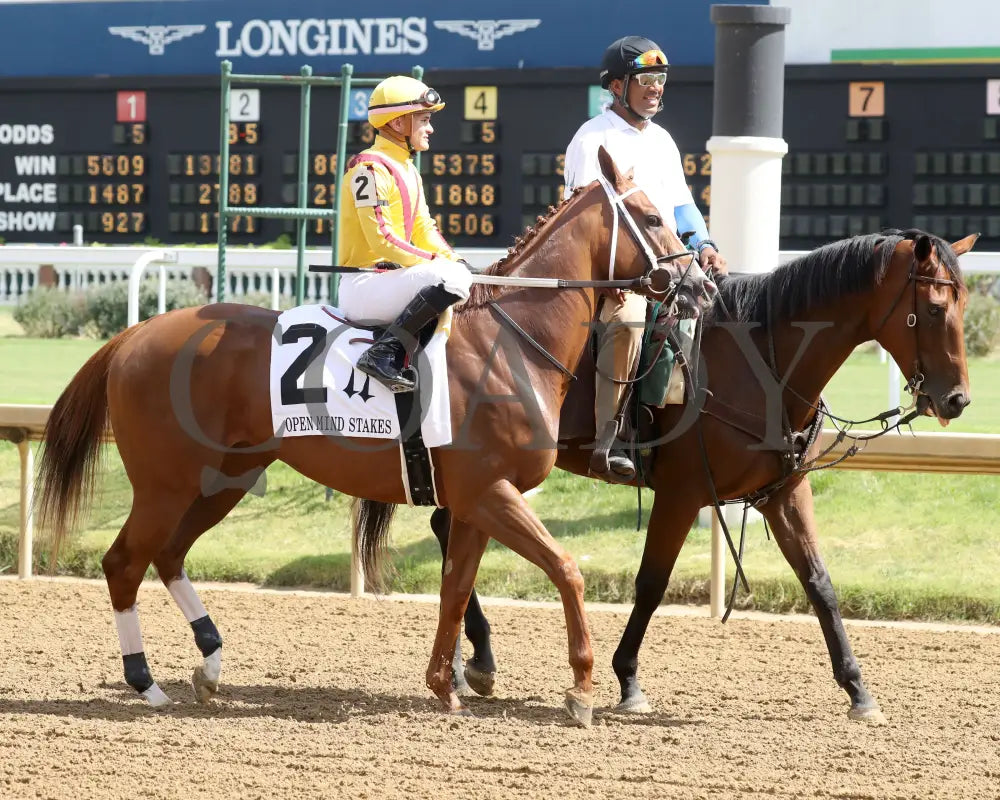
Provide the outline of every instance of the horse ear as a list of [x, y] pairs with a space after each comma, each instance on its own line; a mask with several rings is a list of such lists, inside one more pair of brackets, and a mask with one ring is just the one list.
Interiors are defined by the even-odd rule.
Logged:
[[621, 191], [623, 183], [623, 177], [619, 171], [612, 158], [604, 146], [600, 145], [598, 151], [598, 159], [602, 174], [616, 190]]
[[918, 263], [926, 262], [930, 257], [933, 251], [933, 244], [929, 236], [921, 234], [914, 239], [914, 256]]
[[956, 256], [959, 256], [969, 251], [973, 248], [981, 234], [979, 232], [965, 237], [950, 245]]
[[626, 171], [623, 175], [624, 179], [630, 182], [634, 182], [634, 166]]

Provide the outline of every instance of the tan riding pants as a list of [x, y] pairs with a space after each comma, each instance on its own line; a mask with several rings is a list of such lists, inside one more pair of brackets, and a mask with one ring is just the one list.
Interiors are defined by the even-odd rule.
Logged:
[[608, 422], [615, 417], [627, 385], [614, 383], [603, 376], [613, 376], [618, 381], [629, 380], [638, 357], [645, 323], [647, 301], [644, 297], [626, 292], [621, 303], [615, 294], [605, 299], [599, 318], [606, 327], [598, 342], [597, 370], [595, 398], [596, 431], [598, 436]]

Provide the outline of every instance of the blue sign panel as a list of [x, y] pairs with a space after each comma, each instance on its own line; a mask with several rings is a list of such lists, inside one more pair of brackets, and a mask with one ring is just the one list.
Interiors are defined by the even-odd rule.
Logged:
[[596, 67], [606, 46], [620, 35], [641, 34], [656, 40], [674, 65], [712, 64], [715, 34], [708, 13], [713, 0], [686, 0], [682, 3], [658, 2], [610, 5], [604, 0], [507, 0], [483, 20], [466, 0], [383, 0], [377, 5], [315, 0], [289, 0], [281, 4], [266, 0], [190, 0], [186, 2], [90, 2], [1, 4], [0, 11], [0, 76], [217, 75], [221, 59], [230, 59], [238, 73], [297, 73], [302, 64], [310, 64], [317, 73], [337, 73], [343, 63], [353, 63], [356, 73], [384, 74], [408, 71], [415, 63], [429, 69]]
[[367, 121], [368, 105], [370, 97], [372, 93], [372, 89], [352, 89], [348, 110], [348, 121]]

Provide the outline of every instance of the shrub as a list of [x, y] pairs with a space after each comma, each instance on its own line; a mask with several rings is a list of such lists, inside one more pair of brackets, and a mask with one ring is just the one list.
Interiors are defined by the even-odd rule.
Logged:
[[[232, 302], [270, 309], [272, 300], [271, 293], [267, 292], [255, 291], [240, 296], [227, 298], [227, 302]], [[286, 296], [282, 293], [279, 297], [279, 310], [287, 310], [295, 306], [295, 298]]]
[[[95, 338], [110, 338], [127, 327], [128, 313], [128, 281], [114, 281], [87, 292], [86, 333]], [[166, 310], [206, 304], [207, 299], [202, 289], [188, 279], [168, 280], [166, 288]], [[154, 275], [144, 280], [140, 287], [139, 300], [139, 320], [154, 316], [157, 310], [159, 281]]]
[[32, 291], [25, 301], [14, 310], [13, 317], [23, 328], [26, 336], [37, 338], [57, 338], [77, 335], [86, 318], [85, 299], [80, 293], [72, 294], [55, 288], [40, 287]]
[[969, 302], [964, 315], [964, 332], [967, 354], [971, 356], [982, 356], [989, 355], [1000, 343], [1000, 303], [989, 296], [976, 293], [970, 295]]

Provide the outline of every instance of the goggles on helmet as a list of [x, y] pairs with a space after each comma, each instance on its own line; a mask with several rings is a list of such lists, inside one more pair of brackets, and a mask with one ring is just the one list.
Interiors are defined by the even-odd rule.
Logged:
[[434, 88], [429, 88], [415, 101], [426, 107], [431, 107], [440, 103], [441, 101], [441, 96]]
[[371, 105], [368, 110], [418, 111], [425, 108], [431, 108], [441, 104], [441, 96], [434, 88], [428, 88], [417, 98], [409, 101]]
[[657, 49], [644, 52], [626, 64], [626, 68], [630, 71], [659, 66], [667, 66], [668, 62], [666, 56], [662, 51]]

